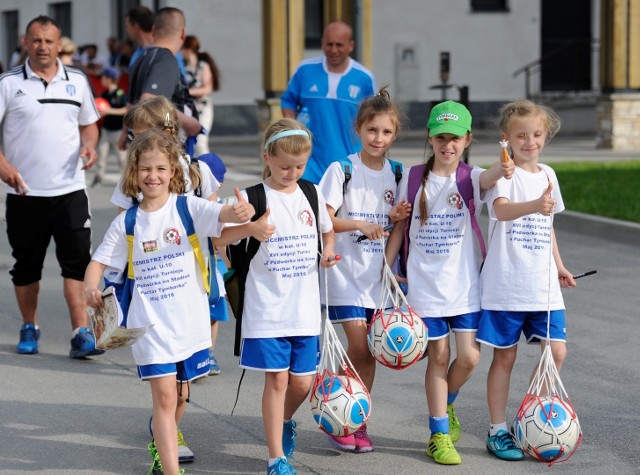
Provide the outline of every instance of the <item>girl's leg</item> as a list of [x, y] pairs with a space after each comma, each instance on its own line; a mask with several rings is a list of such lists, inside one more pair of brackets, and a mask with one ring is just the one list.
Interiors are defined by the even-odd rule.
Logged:
[[506, 409], [508, 401], [510, 378], [513, 367], [516, 360], [517, 350], [517, 345], [507, 348], [494, 348], [494, 353], [492, 362], [488, 373], [487, 382], [487, 398], [489, 409], [491, 424], [496, 424], [506, 422]]
[[447, 337], [436, 340], [430, 340], [427, 347], [428, 361], [425, 377], [425, 389], [430, 417], [444, 417], [446, 413], [448, 387], [447, 382], [447, 373], [450, 355], [449, 339]]
[[480, 360], [480, 345], [476, 340], [476, 332], [455, 332], [456, 346], [456, 358], [450, 365], [447, 377], [448, 389], [448, 393], [457, 393], [459, 390], [469, 378]]
[[[212, 321], [211, 322], [211, 336], [212, 342], [211, 351], [215, 350], [219, 326], [219, 322], [216, 320]], [[223, 303], [226, 305], [226, 302]]]
[[189, 393], [190, 389], [189, 384], [185, 383], [177, 383], [176, 389], [177, 401], [175, 413], [175, 418], [176, 426], [178, 426], [186, 410], [187, 404], [187, 400], [189, 397]]
[[288, 420], [292, 419], [294, 414], [300, 406], [307, 398], [313, 382], [314, 375], [296, 376], [290, 375], [285, 397], [283, 419]]
[[289, 383], [289, 375], [288, 371], [282, 371], [278, 372], [265, 372], [265, 384], [263, 392], [262, 405], [262, 412], [266, 438], [269, 454], [269, 458], [274, 459], [284, 456], [282, 445], [282, 440], [285, 400]]
[[[559, 372], [566, 357], [567, 352], [566, 343], [561, 341], [551, 341], [551, 349], [554, 361]], [[544, 346], [545, 342], [542, 342], [541, 346], [544, 351]]]
[[153, 413], [153, 419], [152, 423], [153, 427], [154, 440], [162, 463], [165, 475], [178, 474], [178, 457], [176, 416], [177, 404], [176, 380], [174, 375], [149, 379], [152, 395]]
[[347, 338], [348, 344], [347, 355], [364, 383], [368, 390], [371, 391], [375, 376], [376, 362], [369, 350], [367, 340], [367, 325], [365, 320], [355, 320], [342, 323]]

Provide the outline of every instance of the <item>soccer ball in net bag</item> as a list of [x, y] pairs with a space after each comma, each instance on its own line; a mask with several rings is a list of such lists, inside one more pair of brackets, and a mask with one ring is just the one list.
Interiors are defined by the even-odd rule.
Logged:
[[533, 396], [528, 396], [523, 403], [514, 422], [514, 434], [518, 443], [524, 452], [536, 459], [543, 462], [556, 462], [568, 459], [578, 447], [582, 437], [579, 421], [571, 404], [556, 396], [547, 397]]
[[344, 436], [353, 434], [368, 420], [371, 404], [369, 393], [363, 385], [356, 379], [352, 377], [333, 374], [317, 381], [312, 391], [310, 402], [312, 415], [319, 428], [329, 435], [338, 436]]
[[403, 369], [411, 365], [420, 359], [426, 350], [428, 337], [428, 330], [425, 324], [413, 310], [407, 309], [394, 308], [383, 312], [379, 310], [374, 314], [368, 329], [368, 346], [374, 358], [382, 364], [393, 369]]

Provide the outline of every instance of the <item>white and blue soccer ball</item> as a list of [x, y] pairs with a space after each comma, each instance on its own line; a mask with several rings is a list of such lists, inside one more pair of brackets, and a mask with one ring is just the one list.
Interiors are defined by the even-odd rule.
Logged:
[[569, 458], [577, 448], [582, 438], [580, 423], [571, 404], [554, 395], [550, 397], [532, 397], [522, 405], [514, 422], [514, 434], [517, 441], [523, 451], [535, 459], [548, 463], [560, 462]]
[[366, 388], [355, 378], [347, 376], [333, 374], [317, 382], [312, 392], [310, 402], [312, 415], [319, 428], [327, 434], [335, 436], [346, 436], [354, 433], [365, 423], [370, 414], [371, 402], [370, 396]]
[[403, 369], [411, 365], [420, 359], [426, 350], [428, 339], [428, 330], [425, 324], [413, 310], [396, 308], [391, 310], [379, 311], [374, 314], [368, 330], [368, 345], [371, 353], [376, 360], [382, 364], [393, 369]]

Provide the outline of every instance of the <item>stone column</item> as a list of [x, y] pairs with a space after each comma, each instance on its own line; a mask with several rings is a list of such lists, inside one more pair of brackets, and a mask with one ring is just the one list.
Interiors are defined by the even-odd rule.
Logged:
[[617, 150], [625, 150], [640, 149], [640, 0], [601, 0], [601, 37], [600, 60], [600, 83], [602, 94], [599, 98], [596, 110], [597, 127], [596, 144], [599, 148], [607, 148]]

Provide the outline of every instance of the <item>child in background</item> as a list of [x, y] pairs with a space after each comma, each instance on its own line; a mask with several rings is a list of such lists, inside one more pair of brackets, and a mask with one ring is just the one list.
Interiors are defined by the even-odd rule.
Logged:
[[[218, 281], [220, 293], [220, 298], [210, 309], [212, 345], [209, 352], [210, 366], [209, 375], [217, 375], [221, 373], [220, 367], [214, 353], [217, 340], [218, 330], [218, 322], [225, 322], [229, 320], [229, 315], [227, 306], [225, 286], [222, 279], [228, 270], [229, 264], [226, 254], [226, 246], [214, 246], [215, 253], [214, 254], [217, 273], [221, 278]], [[222, 188], [223, 185], [226, 168], [221, 158], [216, 153], [207, 153], [198, 157], [199, 162], [205, 162]], [[217, 192], [216, 192], [217, 201], [222, 202]]]
[[543, 350], [547, 334], [547, 319], [549, 310], [551, 347], [555, 363], [559, 371], [566, 356], [566, 329], [564, 303], [560, 288], [575, 287], [576, 283], [571, 273], [564, 267], [557, 244], [551, 216], [562, 211], [564, 207], [556, 175], [550, 167], [538, 162], [546, 143], [559, 131], [560, 123], [558, 116], [550, 109], [527, 100], [506, 104], [502, 109], [500, 124], [504, 140], [508, 140], [516, 167], [512, 180], [500, 180], [492, 191], [488, 204], [490, 220], [488, 253], [482, 272], [482, 315], [477, 335], [478, 341], [494, 348], [493, 358], [487, 378], [487, 397], [491, 423], [486, 446], [491, 453], [502, 460], [522, 460], [525, 456], [513, 439], [506, 426], [506, 407], [508, 402], [510, 377], [516, 358], [518, 340], [523, 332], [529, 343], [540, 343]]
[[[332, 322], [342, 324], [348, 342], [347, 355], [370, 392], [375, 378], [376, 362], [368, 349], [367, 338], [367, 327], [377, 306], [380, 295], [384, 246], [381, 239], [390, 234], [383, 229], [390, 223], [390, 216], [395, 217], [395, 221], [403, 219], [410, 213], [410, 205], [405, 201], [394, 208], [397, 191], [395, 172], [391, 163], [386, 158], [401, 126], [401, 115], [397, 105], [392, 102], [384, 86], [377, 94], [361, 103], [356, 119], [355, 129], [362, 142], [362, 151], [347, 157], [351, 163], [351, 178], [344, 193], [345, 173], [341, 162], [332, 162], [318, 185], [326, 199], [328, 212], [331, 217], [336, 235], [336, 249], [343, 258], [342, 262], [332, 273], [328, 282], [328, 298], [329, 316]], [[373, 446], [365, 424], [354, 434], [342, 437], [328, 435], [329, 441], [339, 449], [361, 453], [373, 451]], [[363, 235], [368, 238], [358, 242], [358, 237]]]
[[[335, 265], [333, 229], [322, 195], [318, 192], [318, 216], [314, 216], [311, 206], [298, 183], [304, 172], [311, 149], [311, 136], [306, 128], [293, 119], [282, 119], [273, 123], [264, 131], [263, 154], [267, 176], [263, 184], [266, 197], [267, 211], [258, 221], [267, 220], [276, 232], [261, 244], [256, 255], [251, 261], [245, 287], [240, 367], [265, 372], [265, 383], [262, 401], [262, 413], [268, 450], [267, 473], [280, 475], [295, 474], [296, 470], [288, 462], [295, 448], [296, 426], [293, 415], [308, 396], [319, 361], [319, 335], [321, 331], [321, 313], [318, 274], [318, 228], [322, 234], [323, 252], [320, 265], [327, 268]], [[296, 251], [296, 273], [289, 272], [279, 263], [290, 252], [283, 243]], [[233, 233], [246, 225], [225, 228], [225, 232]]]
[[[415, 197], [408, 196], [408, 186], [411, 169], [407, 170], [399, 186], [399, 200], [409, 200], [413, 208], [409, 231], [410, 243], [406, 267], [408, 288], [407, 301], [422, 318], [429, 330], [427, 351], [428, 361], [425, 377], [425, 390], [428, 404], [430, 437], [426, 454], [437, 463], [446, 465], [461, 464], [461, 458], [453, 444], [460, 438], [461, 429], [453, 404], [462, 385], [468, 380], [480, 358], [480, 346], [475, 340], [480, 315], [479, 254], [476, 246], [471, 214], [458, 186], [457, 175], [462, 155], [471, 142], [472, 116], [464, 105], [451, 101], [447, 101], [434, 106], [428, 120], [428, 141], [433, 149], [422, 174], [421, 184]], [[481, 203], [482, 194], [496, 183], [501, 176], [510, 177], [514, 168], [513, 162], [502, 164], [498, 162], [487, 170], [477, 167], [472, 168], [470, 176], [475, 203]], [[394, 262], [403, 242], [405, 226], [395, 226], [387, 243], [386, 256], [388, 262]], [[455, 333], [456, 357], [450, 365], [450, 330]], [[481, 205], [475, 208], [476, 219], [481, 213]]]
[[[133, 139], [136, 135], [146, 130], [153, 128], [169, 133], [179, 144], [179, 135], [180, 125], [176, 109], [170, 101], [161, 95], [142, 100], [134, 105], [127, 113], [124, 118], [124, 125], [128, 128], [129, 138]], [[180, 164], [183, 169], [183, 174], [185, 181], [185, 194], [194, 195], [207, 199], [216, 199], [214, 193], [219, 189], [220, 185], [211, 172], [206, 163], [192, 164], [189, 156], [183, 154], [180, 158]], [[132, 206], [135, 198], [125, 196], [122, 191], [120, 181], [112, 193], [111, 202], [121, 210], [125, 210]]]
[[126, 152], [118, 149], [118, 141], [122, 130], [123, 122], [123, 117], [127, 112], [127, 97], [125, 93], [118, 85], [118, 71], [113, 68], [106, 68], [102, 71], [101, 78], [101, 82], [105, 89], [101, 96], [104, 99], [108, 101], [110, 107], [100, 112], [103, 119], [98, 150], [99, 154], [98, 169], [91, 186], [95, 186], [103, 182], [106, 171], [106, 166], [108, 157], [111, 151], [117, 156], [120, 172], [124, 168], [126, 155]]
[[[134, 274], [137, 278], [128, 315], [128, 323], [132, 328], [153, 325], [141, 339], [131, 346], [141, 380], [150, 381], [153, 405], [153, 423], [154, 441], [148, 446], [154, 462], [150, 473], [174, 474], [183, 472], [178, 469], [177, 425], [186, 407], [185, 402], [189, 395], [188, 381], [207, 375], [208, 369], [208, 349], [210, 345], [207, 296], [194, 252], [176, 208], [177, 195], [184, 193], [180, 145], [169, 135], [153, 129], [139, 135], [131, 145], [123, 180], [124, 195], [133, 199], [141, 193], [134, 232], [133, 251]], [[104, 271], [108, 266], [123, 271], [129, 260], [129, 248], [124, 223], [125, 213], [121, 213], [113, 220], [85, 273], [85, 298], [88, 305], [94, 308], [103, 304], [101, 292], [98, 288]], [[238, 201], [233, 207], [188, 196], [187, 202], [198, 237], [202, 243], [209, 236], [219, 236], [221, 222], [243, 223], [254, 214], [253, 207], [245, 201], [236, 189]], [[165, 288], [169, 275], [148, 264], [149, 258], [162, 259], [166, 269], [179, 269], [182, 286], [171, 286], [170, 291]], [[176, 393], [176, 382], [181, 391]], [[208, 255], [203, 246], [205, 259]]]

